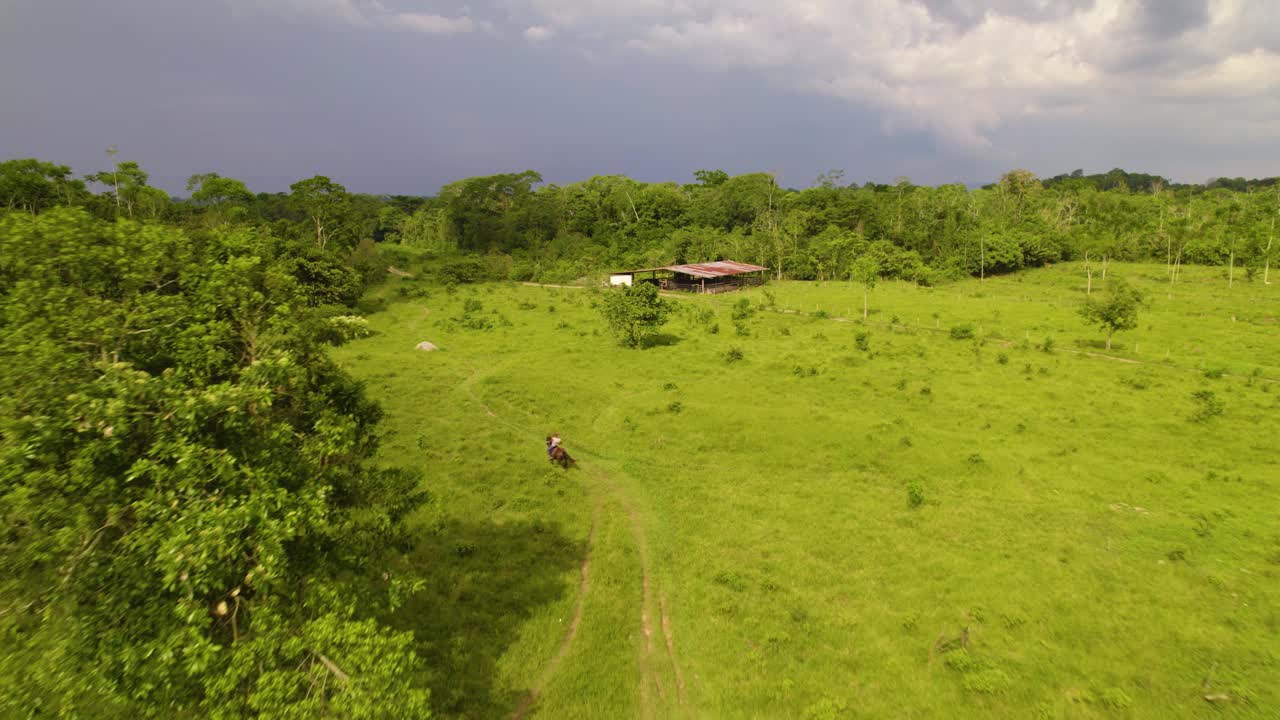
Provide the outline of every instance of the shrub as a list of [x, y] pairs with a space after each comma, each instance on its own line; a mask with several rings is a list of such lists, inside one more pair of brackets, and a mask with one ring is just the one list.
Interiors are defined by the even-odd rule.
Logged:
[[740, 337], [749, 337], [751, 333], [750, 329], [743, 323], [739, 321], [734, 321], [735, 334]]
[[720, 327], [718, 323], [714, 323], [707, 328], [708, 334], [718, 334], [720, 330]]
[[755, 310], [751, 305], [747, 298], [741, 298], [734, 304], [731, 315], [733, 320], [738, 321], [749, 319], [755, 314]]
[[855, 344], [858, 349], [865, 352], [869, 350], [869, 343], [870, 333], [865, 331], [858, 331], [855, 336]]
[[1009, 361], [1009, 357], [1006, 353], [1000, 352], [997, 357], [997, 362], [1002, 365], [1007, 365]]
[[949, 332], [950, 338], [957, 340], [970, 339], [974, 337], [975, 333], [972, 325], [964, 324], [951, 327]]
[[726, 363], [732, 363], [744, 359], [744, 354], [742, 350], [735, 346], [731, 346], [724, 354], [723, 356]]
[[674, 414], [678, 414], [682, 411], [683, 407], [681, 401], [673, 401], [667, 407], [668, 411]]
[[1193, 393], [1192, 397], [1198, 404], [1197, 410], [1193, 413], [1190, 419], [1195, 422], [1205, 422], [1212, 418], [1222, 414], [1225, 410], [1225, 406], [1223, 402], [1217, 398], [1214, 392], [1207, 390], [1200, 390]]
[[1047, 354], [1051, 354], [1054, 352], [1055, 340], [1050, 336], [1045, 338], [1045, 339], [1041, 346], [1042, 351]]
[[913, 508], [917, 508], [924, 504], [925, 498], [923, 486], [919, 481], [911, 481], [907, 486], [907, 493], [909, 506]]
[[365, 317], [356, 315], [342, 315], [327, 318], [328, 332], [325, 340], [339, 346], [351, 340], [370, 336], [372, 332]]

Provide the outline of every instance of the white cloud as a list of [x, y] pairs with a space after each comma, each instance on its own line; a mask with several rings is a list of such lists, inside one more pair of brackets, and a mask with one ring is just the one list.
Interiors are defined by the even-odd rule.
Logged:
[[465, 16], [454, 18], [425, 13], [400, 12], [402, 13], [390, 13], [382, 16], [383, 21], [388, 27], [432, 34], [450, 34], [472, 32], [478, 24], [470, 18]]
[[[511, 13], [542, 33], [558, 33], [572, 49], [636, 53], [666, 62], [756, 72], [775, 85], [826, 94], [879, 108], [885, 115], [885, 126], [926, 128], [950, 147], [987, 148], [996, 129], [1028, 117], [1084, 115], [1121, 122], [1140, 116], [1180, 128], [1183, 135], [1230, 132], [1233, 123], [1257, 133], [1257, 115], [1280, 110], [1280, 4], [1272, 0], [1109, 0], [1058, 2], [1007, 0], [980, 5], [959, 0], [646, 0], [505, 0]], [[1202, 104], [1195, 120], [1169, 116], [1170, 102]], [[1251, 102], [1250, 112], [1242, 114], [1237, 104]], [[1280, 122], [1271, 135], [1280, 140]]]
[[396, 30], [442, 35], [472, 32], [490, 27], [489, 23], [475, 20], [466, 12], [454, 17], [424, 12], [390, 10], [382, 0], [227, 0], [235, 14], [270, 13], [292, 19], [315, 19], [349, 25], [358, 28]]
[[523, 34], [526, 39], [532, 42], [540, 42], [551, 38], [556, 33], [553, 29], [540, 25], [536, 25], [528, 27], [524, 30]]

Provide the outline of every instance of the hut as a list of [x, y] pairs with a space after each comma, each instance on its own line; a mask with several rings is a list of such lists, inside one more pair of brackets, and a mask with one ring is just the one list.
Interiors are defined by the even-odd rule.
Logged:
[[658, 285], [660, 289], [701, 293], [717, 293], [762, 285], [766, 281], [769, 268], [740, 262], [726, 260], [714, 262], [678, 265], [613, 272], [610, 276], [610, 285], [632, 285], [638, 282], [645, 282]]

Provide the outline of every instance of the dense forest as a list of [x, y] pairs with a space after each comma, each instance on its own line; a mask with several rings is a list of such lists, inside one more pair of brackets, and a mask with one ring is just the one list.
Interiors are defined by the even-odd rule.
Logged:
[[[956, 184], [918, 186], [905, 179], [891, 185], [845, 183], [843, 171], [826, 172], [805, 189], [783, 188], [766, 172], [731, 176], [721, 170], [699, 170], [690, 184], [644, 183], [622, 176], [600, 176], [569, 185], [544, 184], [536, 171], [470, 178], [447, 184], [432, 197], [355, 195], [324, 176], [299, 181], [287, 193], [253, 194], [242, 182], [210, 173], [191, 177], [186, 200], [175, 200], [147, 183], [148, 175], [133, 162], [75, 180], [68, 167], [26, 159], [0, 164], [0, 199], [6, 207], [37, 213], [56, 204], [82, 206], [95, 217], [162, 221], [192, 229], [247, 224], [290, 238], [311, 237], [317, 250], [356, 254], [349, 266], [373, 273], [374, 247], [409, 246], [430, 252], [443, 263], [443, 272], [458, 280], [501, 279], [568, 281], [613, 269], [730, 258], [769, 266], [777, 276], [792, 279], [848, 278], [855, 259], [871, 255], [885, 276], [929, 284], [970, 274], [1000, 273], [1089, 255], [1169, 263], [1236, 264], [1249, 273], [1266, 270], [1274, 258], [1280, 187], [1274, 178], [1254, 180], [1219, 178], [1200, 185], [1177, 184], [1159, 176], [1115, 170], [1091, 176], [1078, 171], [1042, 180], [1023, 170], [1014, 170], [979, 190]], [[85, 182], [105, 191], [91, 194]]]
[[1091, 255], [1172, 263], [1235, 264], [1252, 277], [1267, 273], [1275, 256], [1280, 187], [1274, 181], [1222, 180], [1191, 187], [1148, 175], [1071, 173], [1044, 181], [1017, 169], [988, 187], [848, 184], [837, 170], [800, 190], [780, 187], [770, 175], [698, 171], [692, 184], [646, 183], [611, 175], [558, 187], [531, 171], [459, 180], [430, 197], [362, 195], [320, 176], [293, 183], [288, 193], [253, 194], [243, 182], [211, 173], [192, 176], [184, 199], [170, 198], [135, 162], [77, 179], [69, 167], [35, 160], [0, 162], [0, 453], [0, 640], [8, 648], [0, 668], [0, 712], [74, 716], [90, 704], [98, 717], [426, 717], [428, 698], [411, 641], [389, 618], [420, 582], [399, 556], [408, 546], [405, 518], [429, 500], [413, 475], [374, 466], [380, 410], [327, 356], [327, 347], [360, 332], [364, 291], [415, 250], [442, 283], [500, 279], [567, 281], [613, 269], [730, 258], [769, 266], [779, 278], [847, 279], [861, 259], [871, 257], [882, 276], [930, 284], [968, 275], [1005, 272]]

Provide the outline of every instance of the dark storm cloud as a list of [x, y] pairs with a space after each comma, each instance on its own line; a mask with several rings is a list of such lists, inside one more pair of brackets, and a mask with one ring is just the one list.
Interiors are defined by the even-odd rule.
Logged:
[[981, 0], [915, 0], [921, 5], [936, 19], [945, 20], [961, 30], [967, 30], [982, 22], [989, 12], [1037, 22], [1052, 21], [1093, 6], [1096, 0], [1067, 0], [1042, 2], [1034, 0], [997, 0], [985, 2]]
[[255, 190], [278, 191], [299, 178], [322, 172], [360, 192], [428, 193], [460, 177], [533, 168], [553, 182], [571, 182], [599, 173], [625, 173], [645, 180], [687, 180], [697, 168], [777, 171], [785, 185], [802, 187], [826, 169], [844, 168], [849, 179], [888, 181], [901, 174], [926, 183], [987, 180], [1016, 164], [1050, 175], [1080, 166], [1075, 157], [1098, 157], [1100, 165], [1162, 170], [1175, 155], [1185, 179], [1246, 171], [1230, 165], [1246, 157], [1253, 168], [1280, 161], [1280, 131], [1265, 119], [1280, 113], [1276, 57], [1265, 52], [1280, 40], [1279, 3], [1248, 0], [1210, 18], [1204, 4], [919, 0], [919, 5], [867, 5], [841, 0], [809, 0], [801, 10], [766, 0], [482, 0], [465, 4], [444, 0], [135, 0], [0, 0], [0, 158], [37, 156], [90, 172], [106, 168], [109, 144], [151, 172], [155, 183], [181, 194], [187, 175], [211, 171], [245, 179]]
[[1141, 36], [1156, 40], [1166, 40], [1203, 27], [1209, 23], [1209, 0], [1141, 0], [1136, 4], [1134, 28]]

